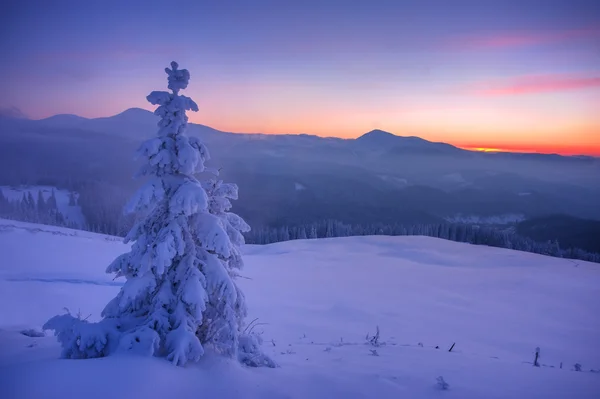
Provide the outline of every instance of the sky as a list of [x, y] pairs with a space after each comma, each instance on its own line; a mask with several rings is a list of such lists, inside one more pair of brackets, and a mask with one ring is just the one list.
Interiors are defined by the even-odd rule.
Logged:
[[228, 132], [297, 133], [353, 138], [374, 129], [470, 148], [600, 155], [600, 1], [571, 0], [414, 0], [194, 1], [47, 1], [7, 0], [0, 16], [0, 108], [15, 107], [34, 120], [64, 113], [90, 117], [111, 116], [133, 106], [153, 110], [145, 98], [150, 91], [166, 89], [165, 69], [173, 59], [191, 72], [191, 83], [185, 93], [198, 103], [201, 111], [191, 114], [189, 120]]

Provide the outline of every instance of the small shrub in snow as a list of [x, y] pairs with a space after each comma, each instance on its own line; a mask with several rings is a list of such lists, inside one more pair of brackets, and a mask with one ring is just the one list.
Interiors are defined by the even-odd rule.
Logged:
[[449, 384], [445, 382], [444, 378], [442, 376], [438, 376], [436, 380], [437, 381], [436, 385], [438, 389], [443, 390], [448, 390], [449, 386]]
[[67, 314], [56, 316], [52, 318], [44, 325], [44, 329], [54, 330], [54, 334], [61, 344], [62, 348], [61, 356], [65, 358], [80, 359], [102, 357], [107, 355], [115, 349], [115, 345], [118, 341], [119, 329], [115, 320], [104, 320], [98, 323], [91, 324], [87, 321], [67, 313]]
[[125, 352], [166, 357], [178, 366], [197, 360], [204, 354], [206, 346], [249, 365], [269, 365], [271, 360], [259, 351], [260, 340], [257, 335], [241, 333], [247, 312], [244, 295], [234, 281], [243, 264], [239, 247], [243, 242], [242, 234], [250, 228], [239, 216], [229, 212], [231, 199], [237, 199], [237, 186], [213, 179], [201, 184], [194, 175], [205, 170], [204, 162], [209, 159], [208, 149], [196, 138], [185, 135], [188, 120], [186, 110], [198, 111], [198, 105], [190, 98], [178, 93], [187, 87], [190, 73], [173, 62], [167, 69], [169, 91], [153, 91], [146, 99], [158, 107], [154, 113], [160, 117], [158, 135], [142, 144], [137, 154], [146, 161], [137, 175], [151, 177], [131, 200], [127, 208], [130, 213], [138, 213], [140, 218], [125, 238], [125, 243], [133, 242], [131, 251], [120, 256], [109, 265], [106, 271], [126, 280], [118, 295], [106, 305], [99, 323], [91, 323], [69, 314], [54, 317], [45, 324], [44, 329], [52, 329], [63, 347], [63, 357], [72, 358], [102, 357], [117, 352]]
[[258, 334], [252, 332], [250, 333], [244, 333], [239, 336], [239, 344], [238, 359], [241, 363], [251, 367], [265, 367], [274, 368], [278, 366], [271, 358], [267, 356], [261, 351], [262, 337]]
[[379, 341], [380, 337], [380, 331], [378, 326], [376, 326], [376, 333], [374, 336], [370, 337], [368, 333], [366, 337], [369, 344], [370, 344], [377, 347], [378, 346], [380, 345]]

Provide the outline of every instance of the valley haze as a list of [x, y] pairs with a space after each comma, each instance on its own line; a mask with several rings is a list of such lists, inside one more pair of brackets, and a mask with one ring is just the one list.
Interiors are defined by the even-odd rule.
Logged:
[[[401, 137], [377, 129], [355, 139], [324, 138], [307, 135], [234, 134], [191, 123], [187, 131], [205, 142], [211, 153], [209, 164], [221, 168], [222, 177], [239, 185], [241, 194], [236, 210], [255, 227], [291, 225], [333, 219], [348, 223], [437, 223], [458, 215], [486, 217], [519, 214], [527, 218], [557, 214], [565, 214], [585, 219], [600, 219], [600, 159], [594, 157], [512, 153], [483, 153], [464, 150], [445, 143], [434, 143], [415, 137]], [[131, 156], [140, 141], [156, 129], [157, 117], [143, 109], [130, 109], [111, 117], [89, 119], [71, 115], [59, 115], [41, 120], [0, 118], [0, 180], [9, 185], [50, 183], [75, 190], [92, 182], [99, 184], [113, 207], [120, 208], [136, 186], [131, 179], [136, 166]]]

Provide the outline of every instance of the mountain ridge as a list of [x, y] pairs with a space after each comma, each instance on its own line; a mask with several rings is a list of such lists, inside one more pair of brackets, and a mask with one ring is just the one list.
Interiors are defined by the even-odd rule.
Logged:
[[[585, 160], [594, 159], [594, 157], [585, 155], [571, 155], [536, 153], [522, 153], [506, 152], [489, 154], [461, 148], [449, 143], [431, 141], [418, 136], [403, 136], [379, 129], [374, 129], [355, 138], [326, 137], [304, 133], [274, 134], [238, 132], [230, 132], [221, 130], [199, 123], [189, 122], [192, 133], [198, 133], [198, 128], [203, 133], [210, 131], [210, 133], [231, 134], [242, 136], [251, 139], [266, 139], [281, 140], [308, 139], [325, 143], [335, 139], [344, 142], [356, 143], [374, 149], [384, 150], [394, 156], [409, 153], [451, 154], [481, 154], [490, 156], [500, 154], [513, 154], [521, 158], [533, 156], [550, 156]], [[49, 124], [55, 128], [84, 128], [95, 131], [109, 131], [114, 132], [119, 129], [119, 123], [129, 123], [135, 125], [156, 126], [156, 118], [152, 111], [136, 107], [132, 107], [114, 115], [104, 117], [88, 118], [73, 114], [59, 114], [41, 119], [34, 119], [18, 118], [19, 121], [27, 120], [39, 124]]]
[[[326, 138], [308, 135], [276, 135], [227, 133], [198, 124], [189, 124], [188, 135], [200, 138], [210, 151], [210, 165], [222, 168], [221, 175], [224, 180], [235, 182], [240, 188], [240, 199], [235, 206], [255, 226], [305, 223], [330, 218], [349, 223], [434, 223], [457, 214], [474, 214], [482, 217], [516, 213], [531, 217], [551, 213], [564, 213], [587, 218], [600, 219], [600, 212], [594, 199], [600, 196], [600, 184], [597, 179], [600, 163], [596, 160], [538, 155], [487, 154], [465, 151], [449, 145], [431, 142], [415, 137], [397, 136], [382, 130], [371, 131], [359, 139]], [[111, 117], [88, 119], [65, 115], [41, 121], [0, 119], [0, 182], [7, 185], [33, 184], [50, 185], [77, 190], [84, 186], [91, 204], [101, 200], [110, 210], [111, 223], [116, 223], [126, 199], [138, 183], [130, 179], [138, 165], [131, 159], [139, 143], [156, 135], [158, 118], [143, 109], [131, 109]], [[305, 189], [295, 190], [296, 182]]]

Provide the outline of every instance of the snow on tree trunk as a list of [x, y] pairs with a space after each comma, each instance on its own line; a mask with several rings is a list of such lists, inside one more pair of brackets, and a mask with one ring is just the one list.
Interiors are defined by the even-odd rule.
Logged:
[[226, 212], [231, 206], [227, 198], [237, 198], [237, 186], [215, 181], [213, 186], [202, 185], [193, 175], [205, 169], [204, 162], [209, 159], [208, 151], [197, 138], [185, 136], [187, 121], [186, 110], [199, 111], [196, 102], [178, 92], [187, 87], [190, 76], [188, 71], [171, 62], [171, 69], [167, 68], [169, 92], [154, 91], [146, 99], [158, 107], [154, 113], [160, 117], [158, 136], [143, 143], [137, 153], [146, 161], [138, 175], [151, 177], [131, 200], [126, 209], [130, 212], [138, 212], [141, 216], [124, 240], [132, 243], [131, 251], [120, 256], [107, 268], [107, 272], [127, 279], [116, 297], [106, 305], [99, 323], [89, 323], [69, 315], [56, 316], [46, 323], [45, 328], [54, 330], [63, 347], [63, 356], [73, 358], [98, 357], [122, 351], [166, 357], [177, 365], [199, 360], [208, 344], [217, 351], [233, 357], [238, 354], [239, 337], [246, 311], [244, 296], [234, 282], [236, 271], [243, 265], [239, 247], [243, 242], [241, 232], [249, 230], [249, 226], [237, 215]]

